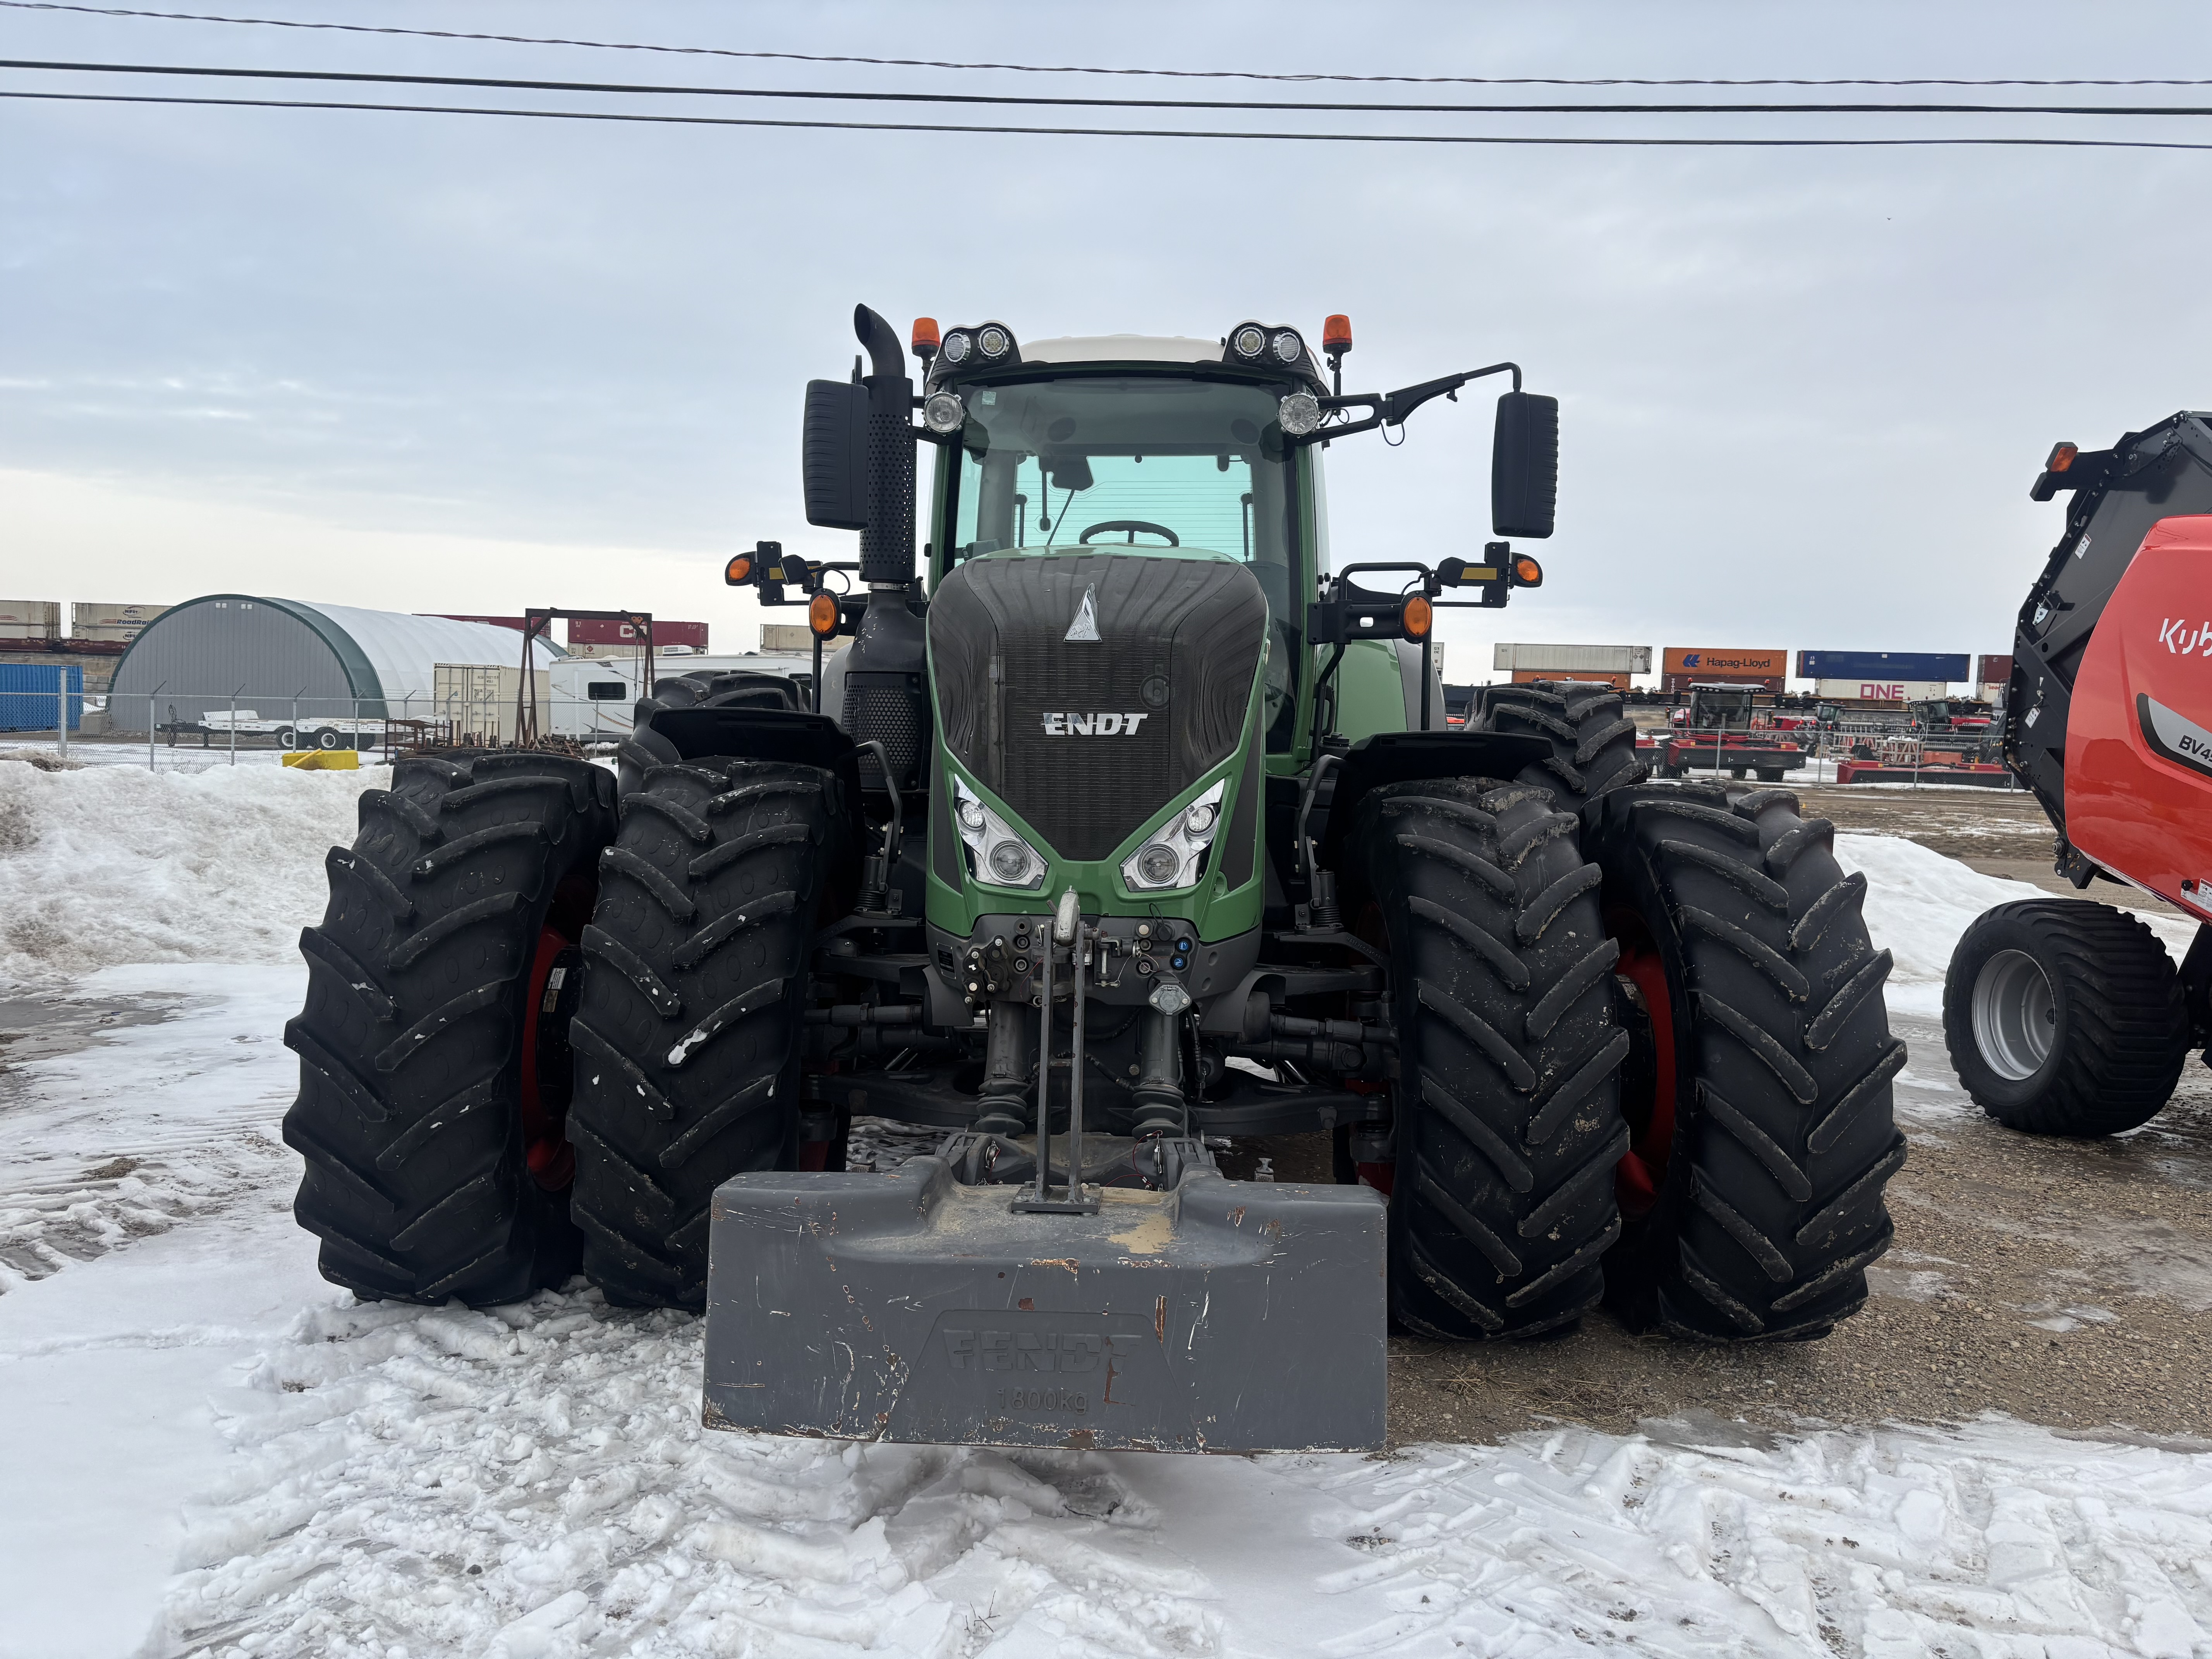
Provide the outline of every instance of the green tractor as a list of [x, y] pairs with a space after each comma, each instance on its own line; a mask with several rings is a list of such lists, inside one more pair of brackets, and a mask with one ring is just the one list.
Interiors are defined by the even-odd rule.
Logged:
[[[1903, 1157], [1889, 1093], [1905, 1048], [1892, 1038], [1854, 877], [1784, 789], [1648, 781], [1616, 693], [1573, 683], [1485, 688], [1464, 726], [1449, 726], [1431, 645], [1437, 607], [1501, 605], [1543, 571], [1508, 538], [1552, 533], [1558, 410], [1506, 362], [1379, 395], [1341, 392], [1349, 324], [1329, 319], [1320, 362], [1297, 329], [1247, 321], [1218, 339], [1110, 337], [1022, 343], [1004, 324], [915, 331], [918, 392], [895, 331], [864, 307], [854, 319], [872, 372], [807, 388], [803, 466], [810, 521], [860, 532], [857, 561], [817, 564], [765, 543], [725, 573], [770, 603], [805, 606], [818, 647], [811, 677], [703, 673], [658, 683], [613, 770], [529, 750], [409, 759], [363, 800], [359, 842], [331, 854], [329, 914], [303, 935], [311, 990], [287, 1036], [303, 1066], [286, 1134], [307, 1165], [296, 1209], [331, 1279], [368, 1297], [497, 1304], [583, 1272], [613, 1304], [706, 1310], [706, 1419], [714, 1425], [843, 1438], [1162, 1449], [1370, 1448], [1382, 1443], [1388, 1329], [1462, 1341], [1559, 1332], [1603, 1298], [1631, 1327], [1717, 1341], [1817, 1338], [1856, 1309], [1891, 1232], [1881, 1193]], [[1476, 556], [1333, 564], [1323, 501], [1325, 449], [1501, 374], [1492, 457], [1492, 533]], [[1216, 1154], [1231, 1143], [1303, 1135], [1329, 1149], [1333, 1182], [1226, 1178]], [[855, 1118], [914, 1126], [935, 1151], [849, 1167]], [[917, 455], [933, 458], [933, 501], [917, 571]]]

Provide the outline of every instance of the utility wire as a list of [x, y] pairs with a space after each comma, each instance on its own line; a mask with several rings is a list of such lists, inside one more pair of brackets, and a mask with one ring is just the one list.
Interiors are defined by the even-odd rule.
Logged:
[[0, 89], [0, 99], [138, 105], [356, 111], [705, 126], [869, 131], [1328, 143], [1550, 147], [1772, 149], [1981, 147], [2212, 151], [2212, 142], [2042, 137], [1695, 137], [1606, 136], [1543, 136], [1121, 128], [820, 120], [491, 106], [440, 106], [353, 101], [168, 96], [148, 94], [52, 93]]
[[55, 72], [294, 81], [613, 94], [1064, 108], [1406, 114], [1700, 115], [1785, 114], [1912, 114], [2196, 118], [2212, 115], [2212, 106], [2039, 105], [1967, 103], [1433, 103], [1117, 98], [870, 90], [859, 91], [588, 82], [380, 72], [42, 60], [0, 59], [0, 70]]
[[1034, 64], [802, 53], [446, 30], [62, 3], [58, 0], [0, 0], [0, 8], [108, 17], [179, 21], [441, 40], [545, 46], [754, 60], [1023, 73], [1245, 80], [1261, 82], [1528, 86], [1770, 87], [2184, 87], [2212, 85], [2212, 79], [2156, 78], [1765, 77], [1583, 77], [1366, 75]]

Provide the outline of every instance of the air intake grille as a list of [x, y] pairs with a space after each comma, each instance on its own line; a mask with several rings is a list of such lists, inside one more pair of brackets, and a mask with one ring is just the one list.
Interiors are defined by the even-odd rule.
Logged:
[[[842, 726], [857, 742], [882, 741], [902, 790], [915, 788], [927, 743], [926, 709], [917, 677], [902, 673], [854, 672], [848, 675]], [[881, 787], [873, 755], [864, 754], [860, 760], [862, 781], [870, 787]]]
[[[1089, 860], [1105, 858], [1176, 794], [1234, 751], [1243, 732], [1267, 621], [1261, 586], [1243, 566], [1224, 561], [1085, 554], [974, 559], [957, 568], [934, 594], [928, 621], [939, 720], [951, 750], [1065, 856]], [[1066, 639], [1086, 593], [1092, 597], [1099, 639], [1093, 644]]]

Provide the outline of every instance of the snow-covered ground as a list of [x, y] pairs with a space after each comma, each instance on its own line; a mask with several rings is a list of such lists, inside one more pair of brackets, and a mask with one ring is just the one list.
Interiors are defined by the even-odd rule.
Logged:
[[[703, 1433], [698, 1425], [699, 1325], [685, 1316], [615, 1311], [580, 1291], [491, 1312], [359, 1306], [314, 1275], [313, 1243], [288, 1215], [298, 1164], [276, 1135], [296, 1066], [276, 1038], [303, 986], [291, 933], [320, 908], [324, 848], [349, 835], [360, 775], [45, 773], [0, 760], [0, 969], [13, 1064], [0, 1070], [0, 1655], [8, 1659], [198, 1652], [269, 1655], [2184, 1655], [2212, 1653], [2212, 1455], [2067, 1438], [2010, 1422], [1764, 1435], [1717, 1420], [1611, 1437], [1571, 1427], [1494, 1446], [1421, 1446], [1395, 1457], [1194, 1458], [843, 1446]], [[1838, 850], [1870, 876], [1869, 923], [1898, 957], [1898, 1006], [1937, 985], [1951, 941], [1982, 907], [2021, 893], [1905, 842], [1845, 836]]]

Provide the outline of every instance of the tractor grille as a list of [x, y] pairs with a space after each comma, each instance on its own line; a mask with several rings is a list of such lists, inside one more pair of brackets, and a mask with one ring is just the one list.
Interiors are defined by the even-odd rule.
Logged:
[[[1144, 556], [1083, 554], [975, 560], [957, 567], [933, 594], [928, 624], [939, 721], [951, 750], [1066, 858], [1105, 858], [1172, 796], [1233, 752], [1243, 735], [1267, 625], [1267, 603], [1258, 582], [1242, 564]], [[1098, 641], [1066, 639], [1087, 592], [1092, 598]]]

